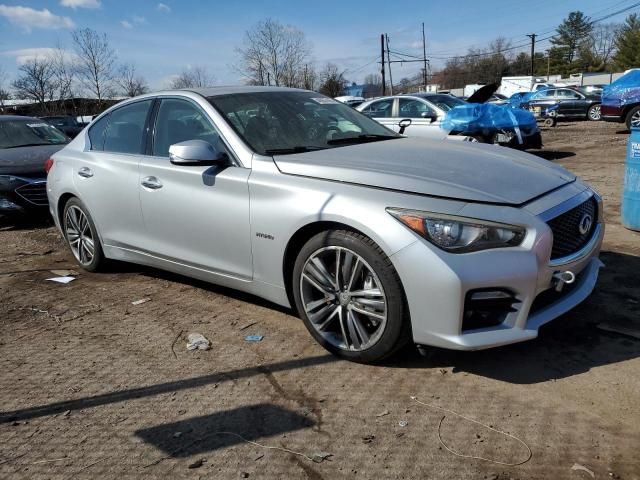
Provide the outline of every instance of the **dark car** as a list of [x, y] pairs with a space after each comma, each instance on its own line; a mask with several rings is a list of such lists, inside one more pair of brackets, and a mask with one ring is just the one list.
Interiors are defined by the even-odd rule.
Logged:
[[19, 116], [0, 116], [0, 215], [19, 215], [27, 213], [48, 214], [48, 204], [46, 190], [46, 174], [45, 165], [48, 159], [68, 143], [69, 138], [56, 128], [40, 119], [36, 118]]
[[640, 70], [632, 70], [605, 88], [602, 95], [602, 117], [605, 121], [625, 123], [628, 129], [635, 127], [640, 127]]
[[70, 138], [74, 138], [77, 134], [81, 132], [84, 126], [77, 122], [76, 118], [71, 116], [45, 116], [41, 118], [57, 128]]
[[601, 116], [601, 95], [593, 93], [589, 94], [581, 92], [574, 88], [566, 87], [558, 87], [542, 90], [534, 94], [527, 100], [523, 102], [520, 107], [521, 108], [530, 110], [534, 115], [539, 116], [552, 106], [557, 118], [576, 119], [588, 119], [594, 121], [600, 120]]

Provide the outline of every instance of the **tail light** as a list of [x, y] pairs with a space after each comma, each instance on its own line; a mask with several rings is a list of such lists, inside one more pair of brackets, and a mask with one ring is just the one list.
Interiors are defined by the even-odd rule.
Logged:
[[44, 165], [45, 173], [46, 171], [47, 175], [53, 166], [54, 162], [53, 158], [50, 158], [45, 161]]

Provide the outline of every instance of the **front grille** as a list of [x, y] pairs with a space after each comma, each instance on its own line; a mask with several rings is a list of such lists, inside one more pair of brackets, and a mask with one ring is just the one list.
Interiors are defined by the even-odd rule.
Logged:
[[48, 201], [46, 189], [46, 182], [44, 181], [27, 184], [17, 188], [15, 191], [17, 194], [27, 201], [35, 205], [40, 206], [48, 206]]
[[[580, 250], [591, 240], [597, 225], [598, 220], [597, 216], [598, 208], [595, 198], [591, 197], [586, 201], [574, 208], [552, 219], [547, 222], [553, 233], [553, 244], [551, 256], [552, 260], [564, 257], [572, 254]], [[587, 215], [591, 217], [591, 224], [589, 229], [585, 232], [581, 234], [580, 227], [581, 223]]]

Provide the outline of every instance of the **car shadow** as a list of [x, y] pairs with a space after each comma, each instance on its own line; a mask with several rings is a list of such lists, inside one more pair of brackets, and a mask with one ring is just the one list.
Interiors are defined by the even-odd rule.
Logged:
[[504, 347], [472, 352], [465, 352], [431, 348], [427, 350], [426, 359], [413, 352], [407, 352], [388, 366], [396, 368], [436, 368], [451, 367], [454, 373], [465, 372], [516, 384], [531, 384], [578, 375], [597, 367], [621, 362], [640, 357], [640, 339], [601, 329], [607, 327], [628, 329], [640, 333], [640, 291], [637, 287], [637, 274], [640, 270], [640, 257], [612, 252], [603, 252], [601, 258], [607, 267], [601, 270], [599, 281], [592, 295], [573, 310], [542, 327], [537, 339]]
[[313, 427], [316, 423], [310, 418], [272, 404], [255, 404], [218, 412], [208, 415], [186, 419], [170, 423], [166, 423], [136, 431], [135, 435], [146, 443], [154, 446], [172, 458], [181, 458], [206, 453], [225, 448], [247, 441], [251, 441]]
[[576, 155], [575, 152], [566, 151], [544, 150], [539, 151], [530, 151], [532, 154], [549, 161], [560, 160], [566, 158], [572, 157]]
[[6, 216], [0, 215], [0, 231], [11, 231], [30, 230], [50, 228], [54, 223], [53, 220], [49, 214], [40, 214], [36, 215]]

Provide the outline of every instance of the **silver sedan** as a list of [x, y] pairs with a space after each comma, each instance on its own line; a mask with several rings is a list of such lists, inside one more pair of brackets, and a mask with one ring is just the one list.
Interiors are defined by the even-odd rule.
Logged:
[[408, 343], [466, 350], [487, 348], [535, 338], [540, 326], [564, 313], [586, 298], [594, 287], [601, 264], [598, 258], [603, 233], [601, 197], [568, 171], [528, 154], [493, 146], [402, 137], [347, 106], [311, 91], [266, 87], [223, 87], [154, 93], [127, 100], [105, 112], [54, 157], [47, 184], [51, 213], [81, 267], [96, 272], [110, 259], [145, 264], [251, 293], [296, 310], [315, 339], [329, 351], [352, 360], [369, 362], [383, 359]]

